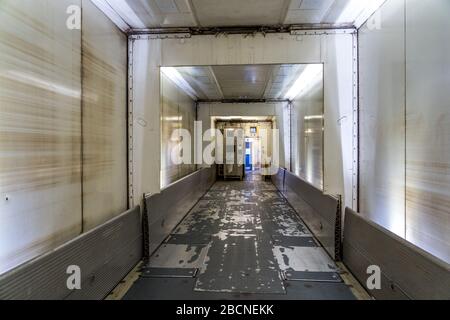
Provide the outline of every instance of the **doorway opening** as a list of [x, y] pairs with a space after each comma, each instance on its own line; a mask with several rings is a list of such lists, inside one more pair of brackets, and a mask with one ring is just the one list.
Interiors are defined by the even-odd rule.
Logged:
[[[216, 161], [218, 165], [218, 175], [219, 179], [227, 180], [231, 179], [248, 180], [262, 180], [270, 176], [269, 170], [273, 162], [274, 151], [273, 130], [276, 129], [276, 117], [237, 117], [229, 116], [227, 117], [214, 117], [213, 120], [215, 129], [219, 131], [223, 136], [224, 141], [216, 140], [217, 145], [216, 150], [223, 149], [223, 153], [216, 154]], [[223, 147], [219, 145], [222, 143]]]

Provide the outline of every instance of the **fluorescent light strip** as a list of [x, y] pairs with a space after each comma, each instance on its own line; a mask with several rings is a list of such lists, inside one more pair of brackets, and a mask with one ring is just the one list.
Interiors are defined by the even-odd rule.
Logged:
[[293, 100], [301, 94], [305, 92], [309, 88], [310, 88], [315, 84], [322, 79], [323, 71], [323, 64], [309, 64], [305, 69], [285, 96], [285, 99], [289, 100]]
[[183, 77], [174, 67], [161, 67], [161, 72], [165, 75], [173, 82], [179, 87], [194, 100], [198, 100], [198, 97], [195, 91]]
[[128, 32], [131, 28], [121, 17], [109, 4], [106, 0], [91, 0], [92, 3], [110, 19], [118, 28], [124, 32]]
[[320, 120], [324, 119], [324, 116], [322, 115], [315, 115], [311, 116], [306, 116], [305, 115], [304, 120]]
[[353, 23], [356, 28], [358, 28], [366, 22], [387, 0], [350, 0], [337, 20], [337, 23]]

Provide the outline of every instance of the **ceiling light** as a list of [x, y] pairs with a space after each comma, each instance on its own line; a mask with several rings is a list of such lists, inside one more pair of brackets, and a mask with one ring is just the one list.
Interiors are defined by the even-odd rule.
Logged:
[[161, 67], [161, 72], [165, 75], [173, 82], [179, 87], [194, 100], [198, 100], [198, 97], [195, 91], [183, 77], [178, 71], [176, 68], [172, 67]]
[[348, 23], [353, 23], [356, 28], [358, 28], [368, 20], [387, 0], [349, 0], [343, 11], [337, 20], [337, 23], [341, 24]]
[[322, 115], [314, 115], [310, 116], [306, 116], [305, 115], [304, 120], [320, 120], [324, 119], [324, 116]]
[[322, 80], [323, 74], [323, 64], [309, 64], [304, 70], [288, 92], [285, 96], [285, 99], [289, 100], [293, 100], [303, 92], [307, 89], [311, 87], [319, 81]]

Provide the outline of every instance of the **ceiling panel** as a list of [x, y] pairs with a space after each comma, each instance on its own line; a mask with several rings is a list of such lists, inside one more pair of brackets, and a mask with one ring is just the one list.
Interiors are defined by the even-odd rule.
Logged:
[[220, 100], [224, 98], [220, 87], [218, 84], [212, 69], [211, 67], [178, 67], [177, 70], [180, 74], [188, 83], [197, 94], [197, 97], [202, 100]]
[[[133, 26], [142, 24], [142, 28], [171, 27], [193, 27], [198, 26], [188, 0], [107, 0], [109, 3], [129, 25]], [[127, 6], [134, 12], [134, 17], [126, 14]]]
[[284, 22], [284, 24], [309, 24], [307, 23], [318, 24], [322, 22], [324, 18], [328, 13], [332, 6], [335, 2], [335, 0], [292, 0]]
[[199, 24], [204, 27], [213, 26], [235, 26], [276, 25], [282, 23], [284, 13], [290, 1], [288, 0], [201, 0], [192, 0], [193, 8], [196, 13]]
[[302, 73], [306, 65], [244, 65], [240, 66], [231, 66], [179, 67], [175, 68], [178, 72], [196, 93], [197, 97], [202, 100], [243, 99], [282, 99]]
[[214, 72], [224, 95], [228, 99], [259, 99], [263, 96], [273, 68], [275, 66], [267, 65], [252, 65], [250, 66], [219, 66], [213, 67]]
[[361, 13], [362, 9], [358, 11], [348, 9], [366, 8], [369, 4], [384, 2], [380, 0], [360, 1], [341, 0], [204, 0], [91, 0], [99, 6], [107, 15], [111, 9], [133, 29], [175, 27], [213, 27], [283, 25], [302, 24], [336, 24], [347, 25], [352, 24]]

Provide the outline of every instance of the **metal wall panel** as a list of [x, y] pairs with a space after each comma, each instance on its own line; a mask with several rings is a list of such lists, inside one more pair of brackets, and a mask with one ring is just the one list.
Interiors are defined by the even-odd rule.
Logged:
[[336, 260], [340, 260], [341, 256], [341, 222], [342, 212], [340, 199], [323, 194], [323, 192], [312, 185], [293, 174], [285, 170], [284, 185], [284, 189], [283, 194], [314, 234], [328, 253], [332, 257]]
[[369, 266], [379, 266], [382, 274], [380, 290], [368, 290], [376, 299], [441, 299], [446, 300], [450, 299], [450, 265], [438, 259], [387, 230], [347, 208], [344, 230], [343, 257], [344, 263], [363, 285], [366, 285], [369, 276], [367, 272]]
[[285, 179], [286, 169], [284, 169], [280, 168], [277, 173], [276, 175], [271, 176], [271, 179], [273, 183], [277, 188], [279, 191], [283, 193], [285, 190]]
[[143, 193], [156, 193], [160, 192], [161, 152], [161, 124], [160, 101], [161, 97], [160, 86], [161, 46], [161, 40], [155, 40], [150, 43], [142, 41], [132, 41], [130, 43], [132, 54], [130, 55], [131, 71], [132, 78], [129, 82], [130, 89], [130, 111], [132, 114], [132, 144], [129, 156], [132, 162], [132, 179], [130, 179], [132, 203], [137, 205], [141, 203]]
[[230, 35], [226, 37], [217, 37], [213, 35], [203, 36], [193, 36], [192, 38], [181, 41], [177, 39], [169, 39], [162, 41], [162, 47], [163, 57], [162, 64], [165, 66], [189, 66], [206, 65], [210, 66], [221, 65], [241, 65], [264, 64], [277, 64], [320, 63], [321, 46], [320, 43], [320, 36], [292, 36], [288, 34], [257, 34], [253, 37], [246, 37], [242, 35]]
[[[161, 151], [161, 188], [164, 188], [183, 177], [195, 171], [196, 167], [194, 163], [193, 155], [194, 149], [194, 121], [196, 121], [196, 104], [194, 100], [183, 92], [180, 88], [162, 73], [161, 78]], [[181, 140], [172, 141], [172, 136], [175, 129], [184, 129], [189, 131], [191, 137], [190, 146], [192, 156], [190, 160], [191, 163], [175, 164], [172, 158], [172, 154], [178, 147]], [[184, 154], [189, 151], [184, 150]]]
[[191, 157], [190, 155], [191, 164], [187, 163], [182, 165], [180, 170], [181, 174], [180, 177], [183, 177], [195, 171], [197, 166], [194, 163], [194, 138], [195, 134], [194, 129], [194, 123], [197, 119], [197, 105], [195, 101], [191, 97], [187, 95], [182, 91], [178, 89], [179, 111], [179, 115], [181, 122], [181, 127], [186, 130], [188, 130], [191, 136]]
[[321, 39], [321, 60], [324, 64], [324, 193], [334, 195], [338, 194], [342, 196], [342, 200], [345, 206], [353, 207], [353, 175], [357, 174], [356, 169], [353, 165], [353, 161], [358, 161], [357, 157], [354, 157], [353, 148], [353, 131], [357, 125], [357, 120], [353, 116], [353, 88], [354, 72], [358, 72], [353, 67], [353, 47], [354, 43], [353, 35], [348, 34], [344, 35], [324, 35]]
[[449, 124], [448, 120], [450, 97], [446, 89], [450, 84], [448, 77], [449, 54], [450, 50], [447, 31], [449, 27], [448, 13], [450, 4], [445, 0], [421, 1], [388, 0], [380, 10], [381, 29], [374, 29], [365, 24], [360, 31], [360, 95], [361, 163], [360, 210], [363, 215], [444, 260], [450, 262], [450, 165]]
[[172, 151], [177, 147], [178, 141], [172, 141], [172, 135], [174, 130], [181, 129], [182, 125], [179, 114], [178, 93], [179, 88], [163, 74], [161, 76], [161, 188], [164, 188], [176, 181], [180, 178], [180, 166], [173, 163], [172, 158]]
[[[49, 253], [42, 256], [0, 277], [0, 300], [60, 300], [64, 299], [77, 300], [99, 300], [105, 298], [118, 283], [129, 273], [142, 257], [142, 226], [139, 207], [122, 214], [110, 221], [82, 235]], [[81, 290], [70, 291], [67, 287], [68, 276], [67, 272], [69, 266], [79, 266], [81, 273]]]
[[127, 90], [127, 37], [88, 0], [83, 0], [83, 77], [82, 81], [83, 87], [83, 211], [84, 230], [88, 230], [108, 220], [126, 210], [128, 205], [127, 188]]
[[[127, 208], [126, 99], [127, 38], [89, 1], [20, 0], [16, 1], [2, 1], [0, 15], [0, 131], [0, 195], [0, 274], [53, 249], [65, 242], [121, 213]], [[66, 23], [69, 17], [66, 10], [73, 5], [83, 8], [82, 31], [78, 29], [70, 30]]]
[[360, 212], [366, 217], [404, 238], [405, 232], [405, 197], [404, 193], [405, 183], [405, 94], [404, 4], [404, 0], [388, 0], [380, 10], [381, 18], [381, 29], [373, 29], [366, 25], [359, 30], [360, 84]]
[[406, 85], [407, 89], [406, 96], [407, 107], [406, 118], [406, 239], [446, 261], [450, 263], [450, 92], [450, 33], [450, 2], [446, 0], [433, 0], [425, 1], [413, 0], [407, 1], [406, 10], [406, 36]]
[[323, 160], [324, 148], [324, 110], [323, 79], [316, 85], [292, 101], [292, 117], [291, 121], [292, 135], [292, 157], [293, 161], [292, 166], [292, 171], [298, 176], [304, 180], [312, 184], [319, 189], [323, 190], [323, 171], [324, 164]]
[[2, 0], [0, 6], [0, 211], [0, 274], [77, 236], [81, 230], [81, 121], [81, 35], [80, 30], [69, 30], [66, 26], [66, 8], [71, 5], [80, 5], [80, 1], [74, 0], [51, 1], [47, 0]]
[[150, 256], [169, 235], [205, 193], [209, 190], [216, 180], [215, 168], [203, 168], [195, 172], [168, 186], [158, 194], [148, 195], [145, 199], [145, 208], [147, 216], [147, 221], [143, 221], [148, 225], [148, 233], [146, 241], [146, 256]]

